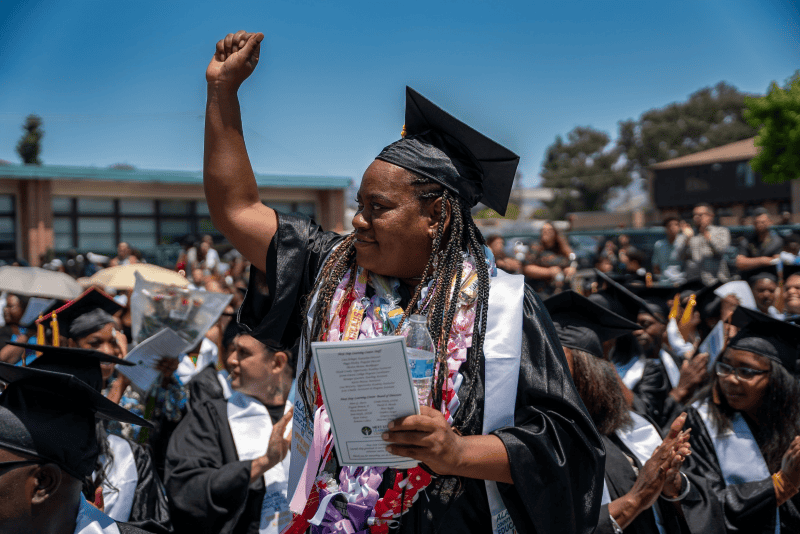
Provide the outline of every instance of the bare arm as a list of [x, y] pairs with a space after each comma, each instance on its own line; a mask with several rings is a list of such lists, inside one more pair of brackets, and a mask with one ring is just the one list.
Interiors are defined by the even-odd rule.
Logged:
[[740, 271], [744, 271], [770, 265], [774, 257], [765, 256], [763, 257], [756, 257], [752, 258], [739, 254], [736, 258], [736, 266]]
[[258, 61], [260, 42], [263, 38], [262, 33], [251, 34], [240, 31], [235, 34], [230, 34], [217, 43], [216, 52], [207, 69], [206, 76], [208, 87], [205, 127], [204, 162], [203, 175], [205, 193], [213, 223], [250, 262], [264, 272], [266, 268], [266, 250], [277, 229], [277, 219], [274, 211], [261, 203], [254, 175], [244, 141], [240, 109], [237, 93], [240, 85], [253, 72]]

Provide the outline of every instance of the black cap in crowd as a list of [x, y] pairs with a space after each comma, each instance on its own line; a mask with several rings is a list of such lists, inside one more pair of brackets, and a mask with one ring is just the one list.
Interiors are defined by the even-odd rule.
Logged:
[[52, 319], [52, 315], [55, 314], [61, 334], [68, 338], [76, 340], [95, 332], [114, 320], [113, 315], [124, 308], [107, 294], [96, 287], [92, 287], [76, 298], [36, 322], [41, 323]]
[[774, 318], [757, 310], [753, 310], [738, 306], [731, 319], [732, 324], [740, 328], [738, 334], [730, 340], [728, 347], [735, 349], [751, 352], [768, 358], [782, 365], [791, 372], [795, 372], [797, 368], [798, 348], [800, 344], [800, 327]]
[[[96, 436], [96, 417], [150, 427], [150, 423], [105, 398], [100, 392], [71, 373], [67, 373], [0, 363], [0, 380], [9, 384], [0, 396], [0, 448], [57, 464], [61, 469], [80, 480], [93, 472], [99, 451]], [[80, 375], [81, 369], [74, 369]], [[99, 368], [99, 360], [94, 365]]]
[[598, 282], [606, 284], [605, 288], [588, 296], [589, 300], [631, 321], [636, 322], [639, 312], [648, 309], [646, 302], [619, 283], [615, 281], [605, 273], [595, 269]]
[[612, 312], [571, 290], [566, 290], [543, 301], [550, 314], [562, 346], [586, 352], [596, 357], [603, 358], [603, 342], [640, 329], [638, 324]]

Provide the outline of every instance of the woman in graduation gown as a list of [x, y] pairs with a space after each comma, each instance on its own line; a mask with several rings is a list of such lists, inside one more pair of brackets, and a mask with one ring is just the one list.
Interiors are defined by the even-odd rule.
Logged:
[[614, 367], [604, 356], [602, 343], [638, 329], [638, 325], [571, 291], [565, 291], [543, 302], [550, 313], [567, 357], [577, 389], [602, 437], [606, 449], [605, 484], [597, 534], [634, 533], [645, 534], [666, 534], [688, 532], [680, 508], [680, 502], [693, 490], [680, 471], [683, 461], [690, 452], [687, 433], [681, 430], [686, 414], [674, 422], [668, 436], [664, 439], [652, 421], [630, 410]]
[[[412, 90], [407, 90], [406, 137], [386, 148], [366, 171], [358, 194], [359, 210], [353, 221], [356, 231], [347, 237], [325, 232], [310, 220], [278, 214], [261, 203], [242, 135], [237, 89], [256, 67], [262, 34], [238, 33], [221, 40], [207, 71], [208, 90], [204, 170], [206, 195], [214, 223], [253, 265], [248, 296], [238, 316], [257, 338], [260, 330], [283, 331], [288, 343], [302, 333], [291, 462], [306, 457], [298, 446], [302, 437], [325, 440], [325, 432], [310, 436], [303, 431], [327, 419], [313, 389], [313, 370], [309, 363], [309, 341], [391, 335], [420, 301], [425, 304], [431, 333], [440, 348], [432, 407], [421, 407], [421, 415], [398, 420], [386, 437], [389, 452], [419, 460], [424, 466], [408, 471], [374, 467], [353, 469], [336, 465], [335, 455], [309, 456], [290, 505], [297, 515], [288, 532], [339, 532], [497, 532], [513, 525], [518, 532], [591, 532], [596, 522], [600, 501], [603, 451], [600, 440], [574, 388], [551, 322], [537, 297], [525, 288], [522, 278], [495, 271], [469, 211], [479, 200], [503, 214], [519, 157], [445, 113]], [[328, 490], [323, 471], [343, 489], [359, 486], [362, 491], [319, 511], [319, 498]]]
[[741, 328], [716, 363], [712, 383], [698, 394], [698, 398], [688, 410], [686, 426], [691, 428], [692, 462], [687, 471], [692, 484], [706, 484], [708, 496], [687, 511], [687, 520], [693, 532], [779, 533], [800, 532], [800, 499], [797, 495], [800, 477], [800, 386], [795, 376], [800, 328], [740, 306], [733, 315], [733, 323]]
[[[154, 533], [171, 532], [172, 528], [164, 487], [156, 471], [150, 453], [141, 445], [107, 432], [106, 422], [100, 422], [96, 431], [99, 453], [93, 474], [84, 481], [84, 492], [87, 498], [102, 506], [106, 515], [118, 521], [128, 522]], [[48, 347], [45, 352], [52, 354], [52, 358], [67, 357], [79, 349], [95, 350], [112, 358], [101, 363], [101, 380], [90, 384], [101, 392], [113, 374], [116, 364], [127, 364], [122, 358], [125, 354], [118, 342], [122, 334], [116, 330], [116, 323], [112, 314], [120, 310], [120, 306], [110, 296], [92, 287], [78, 298], [68, 303], [54, 312], [59, 326], [59, 330], [68, 340], [70, 347]], [[52, 319], [49, 314], [39, 321], [44, 324]], [[49, 359], [41, 365], [49, 365], [53, 359]]]

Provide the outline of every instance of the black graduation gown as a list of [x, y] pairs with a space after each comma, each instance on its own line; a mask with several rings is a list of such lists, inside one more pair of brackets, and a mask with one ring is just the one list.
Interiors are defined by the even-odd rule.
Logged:
[[[596, 526], [602, 492], [603, 452], [602, 443], [575, 389], [558, 338], [548, 314], [538, 297], [526, 286], [519, 383], [516, 393], [515, 426], [494, 431], [504, 444], [508, 453], [514, 485], [498, 484], [500, 494], [519, 533], [547, 533], [551, 532], [590, 533]], [[278, 214], [278, 230], [267, 251], [267, 274], [252, 267], [250, 285], [237, 319], [254, 331], [285, 328], [284, 339], [295, 339], [300, 335], [302, 298], [311, 290], [324, 258], [342, 236], [325, 232], [308, 219]], [[484, 480], [441, 477], [426, 490], [403, 517], [399, 533], [491, 533], [491, 525]], [[455, 417], [466, 434], [480, 434], [482, 430], [483, 400], [470, 411], [463, 403]], [[475, 377], [478, 398], [483, 399], [483, 356], [479, 355], [481, 376]]]
[[263, 478], [250, 485], [251, 461], [240, 461], [227, 418], [227, 402], [223, 399], [213, 399], [203, 403], [186, 414], [171, 437], [166, 456], [166, 489], [169, 497], [176, 534], [224, 534], [239, 533], [258, 532], [261, 508], [265, 493]]
[[633, 410], [642, 415], [649, 417], [662, 431], [666, 431], [674, 420], [683, 411], [684, 406], [673, 399], [669, 394], [672, 389], [665, 366], [660, 358], [646, 358], [642, 379], [632, 389], [635, 396]]
[[145, 448], [135, 443], [129, 442], [132, 450], [137, 471], [138, 479], [131, 510], [127, 523], [155, 534], [169, 533], [173, 532], [170, 518], [169, 507], [164, 487], [161, 480], [157, 474], [150, 456]]
[[[623, 496], [629, 492], [635, 483], [637, 476], [628, 458], [632, 458], [637, 470], [642, 468], [641, 462], [616, 435], [602, 437], [606, 452], [605, 476], [610, 496], [612, 501]], [[673, 503], [658, 498], [654, 506], [658, 507], [660, 517], [668, 534], [680, 533], [689, 531], [681, 528], [681, 519]], [[625, 534], [659, 534], [652, 508], [648, 508], [638, 515], [625, 530]], [[610, 519], [608, 505], [602, 505], [599, 522], [595, 531], [596, 534], [614, 534], [614, 529]]]
[[187, 409], [192, 410], [206, 401], [213, 399], [223, 399], [224, 395], [222, 387], [218, 380], [216, 368], [214, 364], [210, 364], [192, 377], [188, 384], [189, 392], [187, 404]]
[[[692, 532], [715, 533], [772, 534], [775, 530], [775, 513], [777, 502], [772, 480], [769, 478], [759, 481], [726, 486], [713, 443], [704, 423], [695, 409], [687, 407], [687, 420], [683, 429], [692, 428], [690, 440], [692, 452], [683, 469], [694, 486], [705, 487], [705, 496], [685, 511], [685, 515]], [[800, 532], [800, 493], [780, 507], [781, 534]]]

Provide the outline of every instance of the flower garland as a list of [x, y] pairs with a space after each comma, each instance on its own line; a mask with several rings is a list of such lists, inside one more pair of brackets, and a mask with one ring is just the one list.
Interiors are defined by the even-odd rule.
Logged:
[[[418, 466], [408, 470], [405, 475], [398, 472], [392, 487], [380, 498], [377, 489], [381, 484], [386, 467], [365, 466], [361, 467], [343, 466], [337, 479], [328, 473], [318, 473], [302, 513], [296, 515], [283, 534], [302, 534], [310, 525], [312, 534], [388, 534], [390, 527], [396, 525], [398, 517], [409, 510], [420, 494], [432, 481], [431, 474]], [[352, 340], [390, 335], [395, 332], [403, 315], [398, 292], [400, 280], [384, 277], [358, 268], [353, 279], [351, 270], [345, 274], [335, 290], [322, 337], [324, 341]], [[476, 312], [478, 277], [473, 257], [465, 253], [459, 294], [459, 304], [446, 345], [448, 375], [444, 381], [442, 411], [450, 425], [459, 404], [457, 393], [462, 378], [459, 371], [471, 346]], [[333, 446], [326, 412], [315, 380], [314, 449], [315, 454], [309, 453], [303, 476], [309, 476], [308, 469], [326, 465], [332, 454]], [[419, 310], [425, 309], [436, 289], [434, 279], [421, 291]], [[346, 514], [332, 500], [339, 494], [347, 499]], [[369, 299], [366, 294], [367, 284], [373, 288], [375, 294]], [[488, 270], [493, 271], [492, 255], [487, 254]]]

